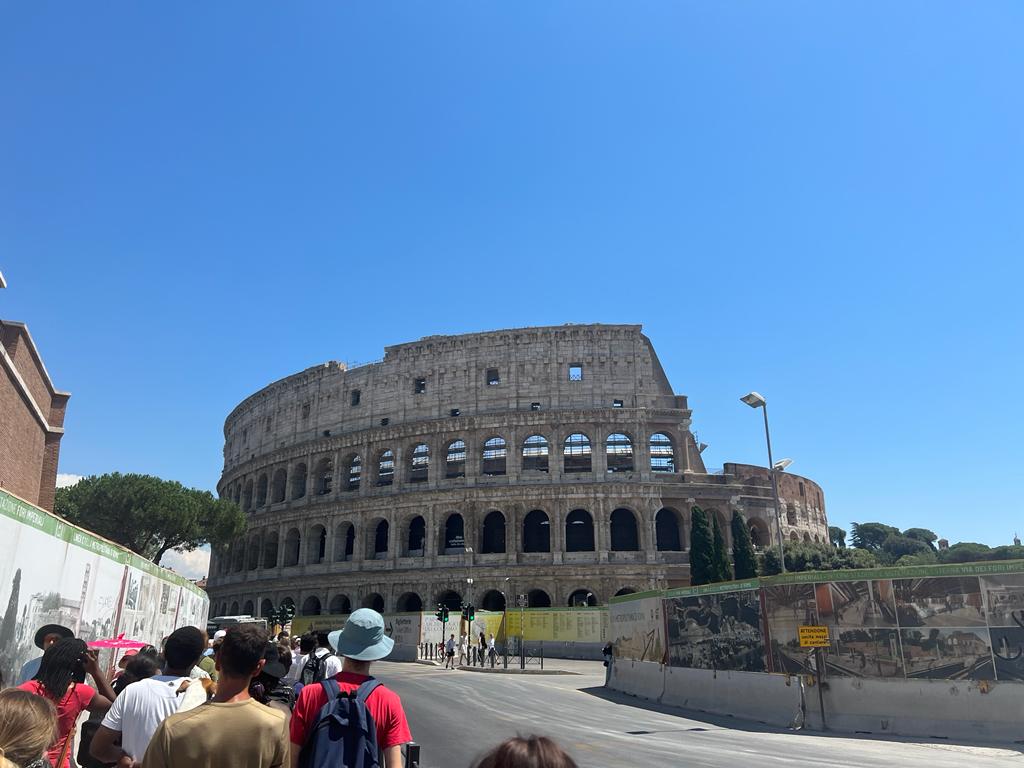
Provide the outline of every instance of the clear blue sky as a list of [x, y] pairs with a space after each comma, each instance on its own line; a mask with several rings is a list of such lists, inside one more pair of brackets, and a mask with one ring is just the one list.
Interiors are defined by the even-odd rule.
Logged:
[[0, 294], [0, 317], [27, 321], [57, 385], [71, 391], [61, 472], [143, 471], [212, 489], [220, 471], [223, 419], [239, 400], [272, 380], [328, 359], [364, 361], [380, 357], [384, 346], [432, 334], [570, 322], [642, 322], [678, 392], [688, 394], [708, 464], [764, 461], [759, 416], [737, 400], [751, 388], [768, 396], [777, 454], [823, 485], [832, 523], [872, 520], [931, 528], [952, 540], [1008, 543], [1021, 519], [1024, 231], [1024, 6], [1020, 2], [776, 3], [588, 2], [570, 3], [228, 3], [182, 5], [7, 3], [0, 15], [0, 267], [11, 286]]

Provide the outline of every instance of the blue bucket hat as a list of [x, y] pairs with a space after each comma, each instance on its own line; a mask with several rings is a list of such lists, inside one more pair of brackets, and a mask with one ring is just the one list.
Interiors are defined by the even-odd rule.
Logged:
[[372, 661], [385, 658], [392, 652], [395, 640], [386, 636], [383, 616], [379, 613], [369, 608], [362, 608], [353, 612], [348, 618], [343, 628], [329, 633], [328, 640], [338, 655], [360, 661]]

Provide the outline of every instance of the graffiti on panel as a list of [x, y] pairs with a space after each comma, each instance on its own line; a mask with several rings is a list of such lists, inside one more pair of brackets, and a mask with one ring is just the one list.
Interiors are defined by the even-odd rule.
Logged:
[[665, 602], [669, 666], [758, 672], [765, 671], [765, 648], [761, 625], [760, 599], [757, 591], [749, 590], [667, 598]]

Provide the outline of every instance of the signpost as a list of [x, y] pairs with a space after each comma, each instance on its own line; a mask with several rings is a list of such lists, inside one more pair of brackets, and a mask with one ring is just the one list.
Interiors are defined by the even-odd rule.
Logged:
[[799, 625], [798, 630], [798, 635], [801, 648], [813, 648], [816, 683], [818, 688], [819, 705], [823, 731], [827, 729], [822, 686], [824, 667], [820, 649], [829, 647], [831, 645], [828, 626], [812, 625]]
[[524, 610], [528, 605], [528, 594], [517, 594], [517, 605], [520, 609], [520, 637], [519, 641], [520, 649], [520, 668], [525, 670], [525, 648], [524, 644], [525, 638], [525, 629]]

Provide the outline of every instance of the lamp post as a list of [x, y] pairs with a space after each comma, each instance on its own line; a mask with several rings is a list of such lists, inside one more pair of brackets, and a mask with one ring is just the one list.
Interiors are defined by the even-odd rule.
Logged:
[[765, 432], [768, 455], [768, 467], [774, 499], [778, 534], [778, 543], [780, 566], [780, 572], [785, 573], [783, 534], [782, 529], [781, 512], [775, 466], [773, 462], [769, 430], [766, 399], [755, 391], [740, 398], [742, 402], [753, 408], [761, 408], [763, 412]]

